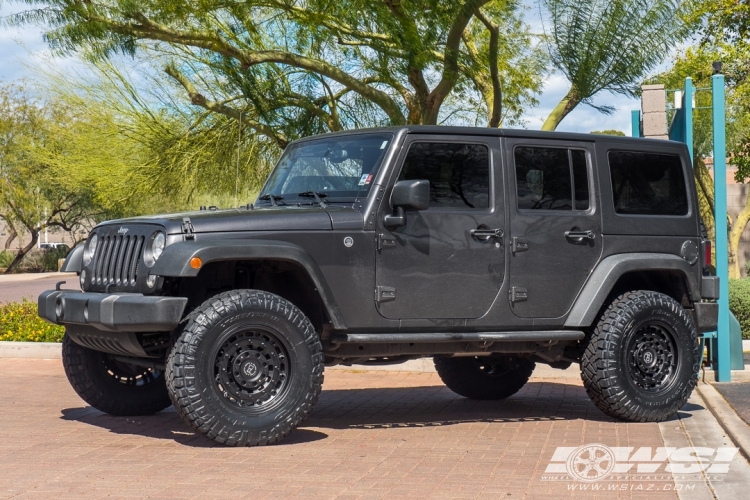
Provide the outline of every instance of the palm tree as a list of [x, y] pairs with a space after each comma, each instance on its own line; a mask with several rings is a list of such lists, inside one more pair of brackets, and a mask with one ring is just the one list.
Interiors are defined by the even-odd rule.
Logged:
[[[648, 73], [667, 57], [674, 46], [686, 38], [690, 29], [685, 19], [686, 9], [692, 0], [540, 0], [549, 14], [545, 20], [545, 38], [554, 67], [568, 79], [571, 85], [568, 92], [550, 114], [542, 126], [542, 130], [555, 130], [564, 117], [580, 103], [591, 105], [593, 97], [603, 90], [630, 96], [636, 96], [637, 86]], [[610, 114], [615, 110], [610, 106], [593, 106], [605, 114]]]

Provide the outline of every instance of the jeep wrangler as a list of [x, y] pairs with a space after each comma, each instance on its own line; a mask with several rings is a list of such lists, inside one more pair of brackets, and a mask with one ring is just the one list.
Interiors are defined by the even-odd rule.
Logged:
[[62, 362], [71, 385], [87, 404], [111, 415], [149, 415], [173, 405], [188, 425], [219, 444], [251, 446], [277, 442], [309, 416], [322, 388], [324, 365], [385, 364], [432, 356], [438, 375], [451, 390], [468, 399], [495, 400], [510, 397], [524, 386], [538, 362], [562, 369], [579, 363], [586, 392], [603, 413], [626, 421], [662, 421], [679, 411], [695, 387], [702, 358], [700, 336], [717, 327], [718, 278], [711, 275], [711, 249], [702, 229], [690, 161], [685, 145], [669, 141], [483, 128], [407, 126], [321, 135], [293, 142], [286, 149], [254, 203], [225, 211], [212, 208], [183, 214], [131, 218], [102, 223], [67, 257], [63, 270], [78, 272], [81, 290], [56, 289], [42, 293], [38, 301], [39, 316], [66, 328]]

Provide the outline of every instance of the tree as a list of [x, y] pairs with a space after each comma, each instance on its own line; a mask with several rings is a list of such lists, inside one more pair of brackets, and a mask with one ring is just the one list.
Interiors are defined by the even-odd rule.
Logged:
[[[580, 103], [591, 105], [593, 97], [602, 91], [606, 91], [635, 97], [638, 92], [637, 86], [646, 75], [650, 71], [668, 56], [673, 47], [689, 34], [690, 24], [685, 21], [687, 1], [677, 0], [540, 0], [549, 12], [549, 30], [545, 35], [552, 63], [570, 82], [570, 89], [550, 114], [542, 126], [542, 130], [555, 130], [562, 120]], [[600, 111], [610, 115], [615, 110], [609, 106], [593, 106]]]
[[73, 233], [92, 216], [91, 192], [84, 185], [72, 190], [59, 181], [54, 172], [36, 158], [35, 151], [40, 148], [53, 148], [56, 139], [53, 133], [53, 124], [59, 127], [70, 126], [71, 111], [63, 106], [46, 106], [41, 102], [30, 97], [23, 88], [16, 86], [0, 86], [0, 213], [13, 232], [26, 231], [31, 237], [29, 243], [21, 247], [5, 272], [10, 273], [37, 243], [40, 232], [47, 228], [57, 227]]
[[282, 148], [292, 139], [314, 133], [377, 125], [434, 124], [453, 119], [464, 121], [468, 107], [490, 127], [517, 121], [541, 85], [542, 56], [533, 48], [527, 27], [520, 21], [518, 0], [466, 0], [458, 2], [393, 0], [371, 2], [362, 0], [293, 2], [282, 0], [258, 0], [234, 2], [168, 0], [92, 2], [81, 0], [26, 0], [35, 8], [12, 17], [11, 23], [44, 23], [49, 28], [44, 37], [61, 54], [82, 50], [91, 58], [100, 60], [121, 53], [160, 63], [164, 70], [192, 105], [240, 123], [262, 142]]
[[625, 134], [624, 133], [618, 130], [611, 129], [607, 129], [609, 130], [595, 131], [590, 132], [591, 134], [600, 135], [604, 135], [623, 136], [624, 138]]

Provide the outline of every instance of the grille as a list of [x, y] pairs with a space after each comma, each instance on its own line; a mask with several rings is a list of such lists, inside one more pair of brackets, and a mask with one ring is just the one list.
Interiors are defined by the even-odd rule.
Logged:
[[101, 238], [91, 266], [92, 272], [91, 282], [97, 285], [135, 286], [137, 282], [139, 264], [143, 250], [145, 237], [141, 235], [108, 235]]

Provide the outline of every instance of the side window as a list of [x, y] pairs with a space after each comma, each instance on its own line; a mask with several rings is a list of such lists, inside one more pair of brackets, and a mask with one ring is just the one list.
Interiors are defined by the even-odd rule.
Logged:
[[681, 160], [678, 155], [617, 151], [610, 151], [608, 155], [613, 192], [615, 211], [619, 214], [646, 215], [686, 215], [688, 211], [688, 204], [685, 179]]
[[555, 210], [559, 211], [588, 210], [590, 203], [587, 161], [587, 155], [585, 150], [560, 148], [522, 146], [514, 148], [514, 157], [516, 173], [518, 210]]
[[430, 207], [473, 208], [489, 208], [489, 151], [487, 146], [478, 144], [416, 142], [411, 144], [402, 168], [399, 180], [426, 179], [430, 181]]

